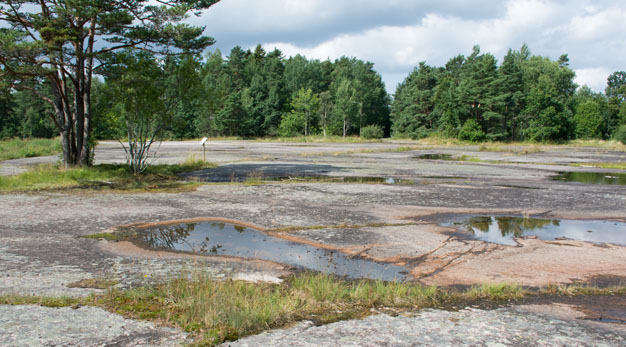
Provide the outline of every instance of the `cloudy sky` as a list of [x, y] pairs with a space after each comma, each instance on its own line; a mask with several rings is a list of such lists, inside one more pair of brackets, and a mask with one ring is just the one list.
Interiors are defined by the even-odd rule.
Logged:
[[597, 91], [603, 91], [609, 74], [626, 68], [626, 0], [440, 0], [436, 1], [416, 0], [222, 0], [199, 17], [191, 19], [191, 23], [206, 26], [206, 34], [214, 37], [217, 42], [215, 46], [226, 56], [235, 44], [250, 49], [260, 42], [268, 51], [278, 47], [286, 57], [300, 53], [309, 58], [332, 60], [345, 55], [373, 62], [377, 71], [381, 73], [389, 91], [393, 92], [395, 88], [420, 61], [437, 66], [443, 66], [448, 59], [458, 54], [468, 55], [475, 44], [480, 45], [483, 52], [491, 52], [500, 61], [509, 48], [519, 49], [526, 42], [533, 53], [555, 59], [565, 53], [569, 55], [571, 68], [576, 71], [578, 84], [585, 84]]

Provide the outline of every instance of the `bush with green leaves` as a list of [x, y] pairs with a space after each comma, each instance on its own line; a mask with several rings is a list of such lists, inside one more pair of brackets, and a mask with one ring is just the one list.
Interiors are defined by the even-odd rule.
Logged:
[[374, 124], [375, 125], [371, 125], [365, 126], [361, 129], [360, 136], [365, 139], [379, 139], [384, 137], [384, 132], [381, 126]]
[[485, 134], [478, 123], [473, 119], [469, 118], [464, 124], [461, 128], [459, 132], [459, 139], [472, 142], [479, 142], [484, 140], [486, 135]]
[[613, 136], [614, 139], [623, 143], [626, 144], [626, 124], [622, 125], [615, 131], [615, 132]]

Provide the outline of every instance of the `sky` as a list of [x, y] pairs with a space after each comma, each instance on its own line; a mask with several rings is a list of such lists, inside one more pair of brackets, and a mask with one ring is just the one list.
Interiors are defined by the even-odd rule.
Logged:
[[434, 66], [442, 66], [451, 58], [459, 54], [469, 55], [474, 45], [480, 45], [482, 53], [492, 53], [500, 62], [509, 48], [518, 50], [525, 42], [533, 54], [545, 56], [555, 60], [562, 54], [568, 54], [571, 68], [576, 72], [576, 83], [586, 85], [596, 91], [604, 91], [608, 74], [626, 69], [626, 1], [622, 0], [440, 0], [436, 1], [416, 0], [222, 0], [201, 15], [190, 19], [191, 24], [206, 26], [205, 34], [215, 38], [216, 43], [211, 49], [219, 48], [226, 57], [234, 46], [253, 49], [259, 42], [268, 51], [278, 47], [286, 57], [301, 54], [310, 59], [333, 60], [343, 56], [353, 57], [374, 63], [389, 92], [393, 93], [397, 85], [422, 61]]

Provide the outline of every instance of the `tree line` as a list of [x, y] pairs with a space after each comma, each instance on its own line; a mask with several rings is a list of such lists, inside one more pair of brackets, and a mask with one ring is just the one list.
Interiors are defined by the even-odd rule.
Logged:
[[[204, 60], [192, 55], [168, 57], [156, 64], [155, 80], [159, 80], [171, 114], [165, 131], [168, 138], [180, 139], [207, 136], [238, 136], [243, 137], [288, 136], [322, 134], [345, 136], [359, 134], [361, 127], [374, 124], [389, 130], [389, 97], [379, 74], [373, 70], [374, 64], [353, 58], [343, 57], [334, 61], [309, 60], [299, 55], [286, 59], [278, 49], [267, 52], [259, 45], [253, 50], [244, 50], [237, 45], [225, 59], [219, 50], [209, 53]], [[96, 135], [107, 138], [117, 135], [116, 117], [120, 114], [112, 111], [117, 100], [110, 92], [120, 83], [115, 73], [107, 73], [104, 82], [97, 82], [95, 114], [103, 128], [96, 129]], [[155, 58], [144, 55], [141, 59], [150, 60]]]
[[[343, 57], [334, 61], [309, 59], [299, 55], [287, 58], [277, 49], [267, 52], [259, 44], [253, 51], [235, 47], [225, 58], [218, 49], [201, 58], [198, 54], [157, 56], [149, 52], [128, 50], [114, 56], [92, 81], [91, 99], [93, 136], [100, 139], [125, 138], [129, 135], [129, 118], [149, 124], [148, 133], [159, 132], [165, 138], [180, 139], [214, 136], [260, 137], [269, 136], [328, 135], [346, 136], [359, 135], [372, 136], [371, 127], [377, 128], [374, 137], [389, 136], [419, 139], [433, 134], [473, 141], [489, 140], [508, 141], [560, 141], [578, 138], [609, 139], [626, 125], [626, 72], [618, 71], [609, 76], [605, 93], [595, 93], [585, 86], [578, 89], [566, 54], [555, 61], [532, 54], [525, 45], [518, 50], [509, 50], [500, 65], [492, 54], [484, 53], [476, 45], [469, 56], [459, 55], [450, 59], [442, 68], [421, 63], [398, 86], [393, 98], [386, 93], [384, 84], [372, 63], [353, 58]], [[31, 82], [31, 90], [5, 91], [0, 97], [0, 137], [49, 137], [57, 135], [52, 107], [31, 92], [51, 96], [51, 84], [42, 80]]]
[[509, 50], [499, 66], [493, 54], [481, 53], [479, 46], [475, 46], [470, 56], [459, 55], [450, 59], [443, 67], [434, 67], [421, 62], [397, 88], [391, 110], [392, 132], [395, 136], [421, 138], [437, 133], [443, 136], [473, 141], [489, 140], [508, 141], [514, 140], [549, 141], [560, 141], [578, 138], [608, 139], [615, 135], [626, 123], [626, 72], [618, 71], [609, 76], [605, 94], [595, 93], [585, 86], [579, 88], [574, 82], [575, 73], [570, 69], [568, 55], [563, 55], [556, 61], [532, 54], [525, 44], [520, 50]]

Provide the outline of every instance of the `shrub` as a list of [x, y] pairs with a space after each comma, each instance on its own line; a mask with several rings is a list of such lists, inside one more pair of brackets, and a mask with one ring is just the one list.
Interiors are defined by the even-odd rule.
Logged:
[[623, 143], [626, 144], [626, 124], [620, 126], [615, 132], [613, 136], [614, 139]]
[[459, 139], [472, 142], [479, 142], [485, 139], [485, 134], [478, 123], [473, 119], [468, 119], [461, 128], [459, 132]]
[[411, 140], [412, 139], [417, 140], [425, 138], [429, 136], [431, 132], [430, 130], [423, 126], [421, 126], [410, 133]]
[[379, 139], [383, 137], [384, 136], [384, 132], [382, 128], [378, 125], [369, 125], [367, 126], [366, 126], [361, 129], [360, 136], [365, 139]]

